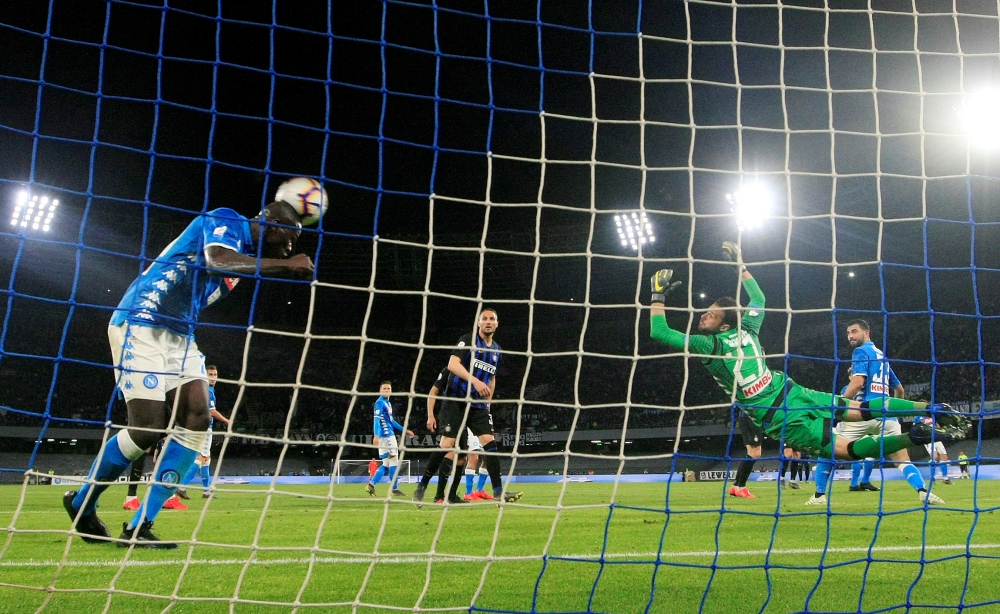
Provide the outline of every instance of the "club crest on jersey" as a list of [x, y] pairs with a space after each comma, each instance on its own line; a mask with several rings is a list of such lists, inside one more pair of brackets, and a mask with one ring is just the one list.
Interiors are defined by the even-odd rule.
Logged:
[[224, 236], [224, 235], [227, 230], [227, 226], [220, 226], [216, 228], [215, 228], [212, 233], [214, 237], [220, 237]]
[[151, 389], [155, 389], [158, 385], [158, 378], [152, 374], [147, 374], [143, 380], [143, 384], [146, 388]]
[[179, 475], [177, 471], [170, 469], [172, 470], [167, 470], [161, 473], [158, 481], [168, 484], [178, 484], [180, 480]]

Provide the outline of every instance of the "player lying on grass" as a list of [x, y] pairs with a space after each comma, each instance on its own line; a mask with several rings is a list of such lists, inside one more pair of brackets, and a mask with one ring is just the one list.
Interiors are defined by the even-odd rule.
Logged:
[[[758, 335], [764, 315], [765, 297], [754, 278], [743, 268], [741, 280], [750, 298], [748, 308], [740, 318], [734, 298], [724, 297], [714, 302], [700, 318], [697, 335], [688, 335], [673, 329], [667, 323], [664, 310], [665, 299], [681, 282], [672, 282], [673, 270], [660, 270], [651, 279], [652, 292], [650, 317], [651, 337], [676, 350], [687, 350], [698, 356], [722, 389], [735, 397], [735, 401], [767, 435], [797, 450], [822, 458], [849, 460], [880, 457], [908, 447], [935, 441], [957, 441], [963, 439], [969, 426], [968, 420], [941, 403], [935, 405], [888, 397], [862, 402], [806, 388], [796, 383], [783, 372], [768, 369]], [[935, 416], [935, 421], [916, 421], [908, 434], [875, 437], [866, 436], [852, 442], [836, 436], [831, 427], [833, 420], [854, 421], [907, 416], [923, 416], [928, 414]]]

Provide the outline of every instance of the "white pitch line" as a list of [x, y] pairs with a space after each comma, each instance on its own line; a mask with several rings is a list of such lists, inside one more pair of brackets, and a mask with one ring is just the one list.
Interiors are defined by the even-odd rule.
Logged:
[[[432, 559], [439, 563], [454, 562], [518, 561], [541, 560], [541, 555], [481, 557], [454, 555], [440, 555], [433, 557], [425, 554], [400, 556], [396, 555], [324, 557], [315, 557], [315, 563], [346, 564], [371, 564], [373, 560], [377, 563], [392, 564], [425, 563]], [[814, 548], [735, 551], [696, 551], [659, 553], [660, 559], [712, 557], [730, 557], [763, 556], [769, 553], [773, 556], [819, 554], [859, 554], [868, 552], [870, 547], [843, 547], [826, 549]], [[183, 559], [144, 561], [131, 559], [126, 562], [110, 560], [102, 561], [65, 561], [64, 567], [150, 567], [183, 565], [187, 561]], [[919, 551], [965, 551], [967, 544], [949, 544], [944, 545], [910, 546], [883, 546], [870, 548], [872, 553], [910, 552]], [[49, 560], [9, 561], [0, 561], [0, 568], [35, 567], [53, 567], [59, 565], [59, 561]], [[253, 565], [307, 564], [312, 560], [308, 557], [261, 559], [250, 561]], [[191, 559], [191, 565], [247, 565], [247, 559]], [[606, 553], [603, 559], [625, 559], [629, 558], [656, 559], [658, 553]], [[557, 555], [552, 553], [548, 558], [559, 559], [571, 559], [583, 562], [600, 562], [600, 555], [592, 554]], [[1000, 549], [1000, 544], [971, 544], [969, 550], [983, 550]]]

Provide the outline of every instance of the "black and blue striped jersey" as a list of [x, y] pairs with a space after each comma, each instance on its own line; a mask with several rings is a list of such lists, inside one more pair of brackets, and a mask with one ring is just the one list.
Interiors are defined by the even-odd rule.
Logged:
[[[501, 357], [500, 346], [495, 341], [488, 346], [478, 334], [474, 336], [468, 334], [461, 337], [452, 355], [460, 358], [462, 365], [475, 377], [487, 385], [491, 383], [496, 373]], [[468, 382], [449, 372], [448, 384], [443, 396], [450, 397], [465, 398], [469, 387]], [[472, 408], [489, 409], [488, 403], [477, 402], [473, 401]], [[473, 387], [471, 391], [471, 399], [479, 399], [479, 395]]]

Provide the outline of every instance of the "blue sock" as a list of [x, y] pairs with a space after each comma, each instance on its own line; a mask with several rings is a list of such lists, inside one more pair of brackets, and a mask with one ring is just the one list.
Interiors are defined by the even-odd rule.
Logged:
[[925, 483], [917, 467], [912, 464], [907, 463], [900, 466], [899, 468], [903, 474], [907, 482], [916, 490], [926, 489]]
[[197, 463], [193, 463], [179, 484], [181, 488], [191, 481], [199, 472], [200, 468]]
[[942, 463], [938, 466], [940, 466], [941, 474], [942, 478], [947, 479], [948, 477], [948, 467], [947, 463]]
[[182, 473], [186, 474], [200, 452], [183, 446], [173, 440], [168, 440], [164, 447], [159, 460], [159, 467], [156, 480], [170, 485], [155, 484], [151, 486], [145, 500], [129, 523], [127, 529], [132, 530], [144, 520], [154, 521], [164, 504], [177, 490], [177, 482]]
[[[99, 456], [100, 463], [96, 458], [88, 475], [88, 480], [92, 479], [101, 482], [114, 482], [128, 467], [131, 463], [131, 459], [127, 458], [120, 449], [118, 441], [118, 433], [105, 443]], [[85, 507], [83, 514], [88, 515], [95, 513], [100, 495], [107, 489], [110, 484], [94, 484], [86, 483], [79, 489], [73, 501], [73, 508], [79, 511], [81, 506]], [[88, 500], [87, 495], [93, 491]]]
[[467, 495], [473, 493], [473, 479], [474, 473], [465, 473], [465, 487]]
[[822, 494], [826, 493], [827, 489], [834, 466], [833, 462], [820, 460], [817, 463], [816, 473], [815, 476], [816, 492]]
[[206, 462], [201, 468], [200, 472], [201, 476], [201, 480], [204, 488], [208, 488], [210, 484], [211, 480], [210, 464]]
[[851, 466], [852, 471], [851, 482], [851, 487], [857, 487], [859, 484], [860, 476], [862, 469], [862, 462], [854, 462]]
[[484, 489], [485, 483], [488, 478], [488, 473], [480, 472], [478, 475], [477, 486], [476, 490], [481, 491]]
[[387, 469], [385, 465], [380, 465], [372, 478], [371, 483], [374, 484], [378, 484], [386, 474]]
[[863, 470], [862, 483], [870, 483], [873, 470], [874, 466], [874, 461], [869, 459], [865, 459], [862, 464]]
[[389, 467], [388, 471], [389, 479], [391, 485], [391, 489], [394, 490], [397, 488], [396, 476], [397, 466], [393, 466]]

